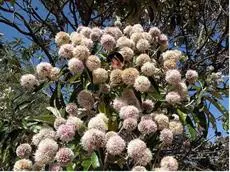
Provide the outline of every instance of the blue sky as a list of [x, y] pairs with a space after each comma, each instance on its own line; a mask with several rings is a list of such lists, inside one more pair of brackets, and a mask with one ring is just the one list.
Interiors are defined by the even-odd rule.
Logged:
[[[15, 38], [22, 38], [25, 43], [29, 45], [31, 42], [26, 39], [26, 37], [18, 32], [18, 31], [6, 25], [0, 24], [0, 33], [3, 33], [4, 35], [4, 39], [8, 41], [13, 40]], [[228, 110], [229, 110], [229, 98], [223, 98], [223, 100], [221, 100], [221, 104]], [[223, 130], [221, 122], [222, 121], [218, 121], [217, 123], [218, 131], [222, 132], [223, 135], [227, 135], [227, 133]], [[217, 119], [220, 115], [220, 112], [213, 106], [210, 107], [213, 114], [215, 114], [215, 115]], [[208, 138], [213, 136], [214, 135], [214, 131], [210, 128]], [[13, 17], [9, 15], [8, 17], [12, 18], [10, 17]], [[44, 15], [46, 14], [43, 14], [41, 11], [42, 15]]]

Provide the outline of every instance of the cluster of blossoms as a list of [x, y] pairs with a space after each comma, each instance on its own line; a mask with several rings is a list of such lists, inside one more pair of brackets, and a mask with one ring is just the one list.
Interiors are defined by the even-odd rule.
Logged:
[[[147, 31], [139, 24], [126, 26], [123, 30], [118, 27], [109, 27], [102, 29], [95, 27], [92, 28], [80, 26], [77, 31], [70, 34], [63, 32], [56, 33], [55, 41], [59, 48], [58, 53], [61, 59], [66, 59], [67, 69], [70, 75], [77, 76], [85, 74], [88, 84], [99, 86], [100, 90], [92, 90], [86, 87], [77, 94], [76, 99], [77, 104], [73, 103], [66, 104], [66, 110], [69, 118], [57, 117], [54, 122], [53, 128], [44, 128], [32, 138], [32, 144], [37, 146], [34, 156], [34, 166], [29, 159], [18, 160], [15, 164], [15, 169], [26, 170], [22, 166], [28, 169], [42, 169], [48, 164], [51, 170], [60, 170], [73, 160], [74, 154], [70, 148], [59, 145], [66, 145], [73, 140], [77, 132], [81, 135], [80, 144], [84, 150], [91, 153], [100, 149], [104, 149], [106, 156], [104, 157], [127, 155], [132, 161], [134, 165], [132, 171], [146, 171], [145, 167], [153, 160], [152, 150], [148, 148], [143, 138], [147, 137], [153, 134], [159, 134], [159, 142], [163, 147], [167, 147], [171, 145], [175, 135], [181, 135], [184, 131], [182, 123], [177, 115], [161, 111], [160, 107], [154, 107], [158, 99], [151, 96], [158, 86], [162, 87], [163, 93], [158, 93], [165, 96], [164, 104], [172, 106], [177, 105], [186, 100], [188, 96], [188, 90], [187, 85], [195, 83], [198, 78], [197, 72], [193, 70], [189, 70], [183, 75], [177, 67], [183, 53], [178, 50], [167, 50], [168, 46], [168, 38], [156, 27], [152, 27]], [[26, 74], [21, 77], [21, 85], [27, 89], [32, 89], [42, 81], [53, 80], [57, 81], [64, 78], [60, 78], [62, 71], [46, 62], [42, 62], [36, 66], [36, 75]], [[100, 113], [96, 110], [101, 94], [110, 94], [116, 92], [116, 97], [109, 102], [104, 102], [107, 106], [113, 110], [116, 116]], [[178, 164], [176, 159], [171, 156], [166, 156], [161, 160], [158, 170], [167, 170], [174, 171], [178, 169]], [[31, 151], [30, 145], [24, 144], [18, 147], [17, 153], [20, 158], [25, 158]], [[119, 122], [119, 127], [115, 130], [110, 130], [111, 117], [115, 117]], [[130, 134], [134, 133], [135, 137], [130, 140], [122, 135], [123, 132]], [[83, 119], [80, 114], [79, 108], [83, 109], [88, 113], [87, 117]], [[157, 51], [161, 52], [161, 58], [156, 57]], [[80, 129], [84, 126], [84, 132], [80, 134]], [[95, 47], [99, 47], [99, 51], [95, 51]], [[21, 163], [27, 163], [27, 165], [21, 165]], [[175, 117], [170, 121], [170, 117]], [[103, 56], [107, 53], [108, 57]]]

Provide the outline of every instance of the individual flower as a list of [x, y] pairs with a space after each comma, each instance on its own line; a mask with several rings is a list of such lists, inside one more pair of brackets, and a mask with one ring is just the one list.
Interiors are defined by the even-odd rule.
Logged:
[[147, 62], [151, 62], [151, 61], [150, 57], [146, 54], [140, 54], [136, 59], [135, 63], [137, 66], [141, 66]]
[[57, 117], [54, 122], [54, 128], [57, 129], [58, 129], [59, 126], [66, 123], [66, 120], [65, 119], [61, 117]]
[[168, 83], [174, 85], [176, 85], [180, 83], [181, 81], [181, 75], [179, 71], [175, 69], [171, 70], [169, 70], [166, 72], [166, 76], [165, 79], [167, 82]]
[[91, 71], [95, 70], [101, 67], [101, 60], [95, 55], [90, 55], [86, 61], [86, 64], [87, 68]]
[[149, 62], [144, 63], [142, 67], [141, 68], [141, 72], [146, 76], [153, 76], [156, 72], [156, 68], [154, 63], [147, 61]]
[[91, 28], [83, 26], [80, 31], [80, 34], [84, 35], [86, 38], [90, 38], [90, 33], [91, 35], [92, 29]]
[[116, 43], [116, 42], [113, 36], [112, 36], [108, 34], [104, 34], [101, 38], [101, 41], [100, 42], [104, 49], [108, 51], [111, 51], [114, 47], [115, 49]]
[[120, 118], [122, 119], [133, 118], [137, 119], [139, 116], [139, 111], [135, 106], [129, 105], [128, 106], [124, 106], [120, 109], [119, 114]]
[[57, 136], [60, 140], [64, 142], [68, 142], [72, 140], [73, 140], [73, 139], [75, 135], [75, 128], [71, 125], [65, 124], [63, 124], [59, 126], [57, 130]]
[[90, 35], [90, 39], [93, 41], [99, 41], [101, 37], [102, 33], [101, 29], [97, 27], [94, 27], [94, 29], [93, 27]]
[[77, 112], [78, 108], [76, 104], [74, 103], [69, 103], [67, 104], [65, 109], [68, 114], [71, 115], [77, 115]]
[[120, 48], [127, 47], [132, 48], [134, 43], [132, 42], [134, 41], [132, 41], [125, 36], [120, 37], [117, 41], [117, 42], [116, 46]]
[[143, 39], [143, 35], [140, 33], [137, 32], [133, 33], [130, 37], [130, 38], [136, 45], [138, 41], [142, 39]]
[[143, 166], [146, 166], [149, 162], [150, 164], [150, 162], [152, 159], [152, 154], [149, 148], [144, 149], [142, 152], [140, 152], [139, 156], [135, 157], [133, 157], [133, 158], [135, 162], [135, 164]]
[[98, 69], [93, 70], [92, 74], [93, 76], [93, 82], [94, 84], [98, 84], [105, 83], [107, 81], [108, 77], [108, 73], [105, 69], [101, 68], [96, 68]]
[[24, 74], [26, 75], [22, 75], [20, 79], [20, 83], [23, 88], [26, 89], [31, 90], [35, 88], [35, 87], [39, 85], [39, 82], [34, 75], [30, 74]]
[[149, 30], [149, 34], [153, 37], [155, 37], [160, 36], [161, 32], [159, 28], [155, 27], [151, 27]]
[[92, 118], [91, 118], [88, 123], [88, 129], [97, 129], [103, 131], [104, 131], [108, 130], [108, 126], [107, 125], [102, 118], [101, 118], [97, 116]]
[[174, 121], [170, 121], [169, 124], [169, 128], [173, 133], [174, 135], [178, 135], [183, 133], [183, 126], [181, 122], [180, 121], [172, 120]]
[[170, 92], [168, 92], [165, 99], [166, 101], [167, 102], [171, 104], [176, 104], [180, 102], [181, 102], [181, 97], [178, 92], [172, 91]]
[[166, 156], [163, 158], [162, 159], [160, 163], [160, 165], [161, 167], [166, 169], [170, 171], [177, 171], [178, 167], [178, 163], [176, 159], [174, 157], [170, 156]]
[[51, 76], [50, 75], [50, 73], [52, 69], [53, 68], [51, 64], [47, 62], [43, 62], [39, 63], [36, 67], [36, 71], [39, 77], [44, 78]]
[[137, 119], [133, 118], [126, 118], [123, 122], [123, 128], [129, 131], [132, 131], [136, 129], [137, 125]]
[[67, 125], [69, 125], [73, 126], [75, 130], [79, 130], [83, 125], [83, 121], [79, 118], [74, 116], [69, 116], [66, 122]]
[[123, 100], [120, 98], [116, 98], [113, 100], [113, 104], [112, 105], [115, 110], [119, 112], [122, 107], [127, 105], [127, 103]]
[[136, 46], [137, 50], [141, 52], [144, 52], [150, 48], [150, 46], [149, 42], [145, 39], [141, 39], [137, 42]]
[[132, 60], [132, 59], [134, 55], [134, 53], [132, 49], [128, 47], [125, 47], [121, 48], [119, 52], [123, 57], [125, 61], [129, 61]]
[[83, 61], [87, 59], [90, 54], [89, 50], [86, 46], [80, 45], [76, 46], [73, 50], [73, 57]]
[[147, 99], [143, 101], [142, 104], [142, 109], [147, 112], [151, 112], [153, 110], [154, 104], [152, 100], [148, 99]]
[[106, 143], [111, 137], [119, 135], [117, 133], [113, 131], [110, 131], [106, 133], [105, 135]]
[[148, 78], [144, 76], [139, 76], [135, 79], [134, 88], [138, 91], [143, 92], [147, 92], [149, 89], [151, 85], [151, 84]]
[[104, 132], [97, 129], [89, 129], [91, 130], [87, 130], [84, 134], [81, 139], [81, 143], [84, 149], [90, 152], [97, 149], [101, 147], [104, 147], [106, 142], [105, 138], [105, 134]]
[[78, 95], [77, 98], [78, 104], [82, 107], [86, 108], [87, 109], [92, 109], [94, 104], [94, 100], [93, 96], [91, 92], [86, 90], [82, 90]]
[[198, 73], [194, 70], [189, 70], [187, 71], [185, 77], [186, 75], [186, 80], [190, 83], [195, 83], [195, 82], [198, 78]]
[[131, 140], [128, 144], [127, 149], [128, 156], [132, 158], [139, 157], [142, 152], [147, 148], [146, 145], [147, 144], [143, 141], [139, 139], [133, 139], [135, 140]]
[[145, 167], [141, 166], [137, 166], [133, 167], [131, 171], [147, 171]]
[[57, 80], [60, 74], [60, 68], [57, 67], [53, 67], [51, 70], [50, 75], [50, 79], [54, 81]]
[[82, 73], [84, 69], [84, 65], [82, 61], [76, 58], [73, 58], [69, 60], [68, 63], [68, 68], [71, 72], [75, 74], [76, 73], [80, 73], [81, 74]]
[[89, 49], [92, 49], [94, 45], [94, 44], [92, 40], [87, 38], [83, 38], [80, 44], [81, 45], [85, 46]]
[[34, 156], [35, 163], [36, 162], [43, 164], [46, 164], [52, 161], [53, 161], [54, 158], [56, 153], [58, 150], [58, 146], [57, 142], [52, 139], [48, 138], [47, 138], [43, 140], [39, 143], [39, 144]]
[[68, 44], [70, 41], [70, 37], [68, 33], [64, 32], [60, 31], [62, 32], [58, 32], [55, 37], [55, 43], [59, 46], [63, 45], [64, 44]]
[[70, 35], [70, 39], [72, 43], [73, 47], [74, 46], [80, 45], [82, 41], [84, 38], [85, 37], [81, 34], [77, 32], [72, 32]]
[[63, 170], [60, 164], [58, 163], [54, 163], [50, 165], [49, 170], [50, 171], [63, 171]]
[[154, 119], [157, 123], [158, 125], [158, 129], [161, 130], [165, 128], [168, 128], [169, 123], [169, 119], [166, 115], [162, 114], [156, 114], [154, 118]]
[[118, 135], [114, 136], [113, 136], [109, 138], [106, 144], [106, 149], [109, 154], [114, 155], [118, 155], [122, 153], [126, 146], [126, 144], [124, 140]]
[[138, 129], [142, 134], [146, 134], [155, 133], [157, 130], [157, 124], [151, 119], [144, 119], [146, 120], [141, 120], [139, 124], [138, 125]]
[[65, 166], [73, 160], [74, 156], [74, 154], [72, 150], [68, 148], [60, 148], [56, 154], [55, 158], [60, 165]]
[[59, 56], [64, 58], [71, 59], [73, 57], [73, 53], [74, 47], [72, 44], [65, 44], [61, 46], [58, 52], [58, 54]]
[[106, 35], [107, 34], [108, 34], [115, 38], [116, 40], [120, 38], [122, 35], [122, 34], [121, 30], [117, 27], [106, 27], [104, 31]]
[[160, 55], [163, 57], [163, 61], [167, 61], [168, 60], [176, 62], [179, 60], [182, 54], [182, 52], [178, 50], [168, 50], [164, 52]]
[[160, 137], [159, 137], [161, 142], [165, 145], [171, 145], [173, 140], [173, 132], [169, 129], [166, 128], [164, 129], [160, 132]]
[[13, 168], [13, 171], [31, 171], [32, 169], [32, 161], [31, 161], [27, 159], [21, 159], [17, 161], [16, 161]]
[[21, 144], [17, 147], [16, 151], [16, 155], [21, 158], [26, 158], [30, 155], [32, 150], [31, 146], [27, 143], [23, 143], [25, 144]]
[[122, 80], [125, 84], [129, 85], [133, 85], [135, 81], [135, 80], [139, 75], [139, 73], [137, 69], [135, 68], [126, 68], [126, 69], [122, 71]]
[[110, 76], [110, 81], [111, 85], [117, 85], [121, 83], [122, 81], [122, 70], [118, 69], [115, 69], [111, 71]]

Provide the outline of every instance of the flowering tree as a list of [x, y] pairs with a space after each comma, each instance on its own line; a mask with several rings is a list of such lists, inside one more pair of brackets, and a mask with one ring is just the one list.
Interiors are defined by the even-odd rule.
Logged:
[[[16, 151], [18, 157], [23, 158], [15, 163], [14, 170], [40, 170], [44, 169], [55, 170], [87, 170], [91, 169], [112, 170], [157, 170], [177, 170], [179, 165], [177, 158], [172, 152], [161, 157], [160, 152], [172, 148], [175, 140], [181, 144], [196, 141], [206, 136], [209, 125], [208, 119], [212, 116], [206, 116], [207, 108], [205, 104], [201, 104], [203, 98], [212, 99], [207, 93], [207, 88], [199, 77], [197, 71], [190, 69], [184, 72], [183, 66], [187, 59], [178, 49], [168, 50], [168, 38], [156, 27], [152, 27], [146, 30], [139, 24], [125, 26], [100, 28], [79, 27], [76, 32], [70, 34], [63, 32], [56, 33], [55, 41], [59, 49], [60, 67], [55, 67], [47, 62], [42, 62], [37, 65], [35, 74], [26, 74], [22, 76], [20, 81], [23, 88], [32, 92], [41, 84], [56, 85], [54, 93], [51, 98], [51, 107], [47, 107], [55, 117], [53, 126], [44, 126], [38, 133], [33, 136], [31, 144], [36, 146], [35, 150], [27, 143], [21, 144]], [[215, 88], [222, 79], [210, 72], [207, 82]], [[65, 93], [65, 99], [61, 98], [62, 94], [61, 89], [73, 87], [71, 94]], [[33, 150], [35, 156], [28, 160]]]

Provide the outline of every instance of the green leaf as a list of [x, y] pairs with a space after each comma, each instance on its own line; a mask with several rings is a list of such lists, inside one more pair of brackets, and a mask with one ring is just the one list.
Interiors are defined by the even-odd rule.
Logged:
[[82, 162], [81, 164], [83, 168], [83, 171], [88, 171], [91, 166], [95, 169], [96, 168], [100, 166], [99, 160], [97, 155], [94, 151], [91, 156], [87, 159]]
[[53, 107], [46, 107], [46, 109], [50, 111], [51, 113], [52, 111], [52, 114], [56, 117], [61, 117], [61, 115], [58, 109]]
[[45, 122], [43, 123], [53, 124], [55, 120], [55, 117], [49, 114], [43, 114], [45, 115], [41, 115], [36, 117], [30, 117], [29, 120], [34, 121]]
[[179, 109], [177, 109], [177, 112], [179, 116], [180, 120], [182, 123], [183, 124], [185, 125], [186, 124], [186, 120], [187, 114], [186, 114]]
[[94, 151], [91, 157], [91, 160], [93, 168], [95, 169], [100, 166], [100, 163], [97, 155]]

